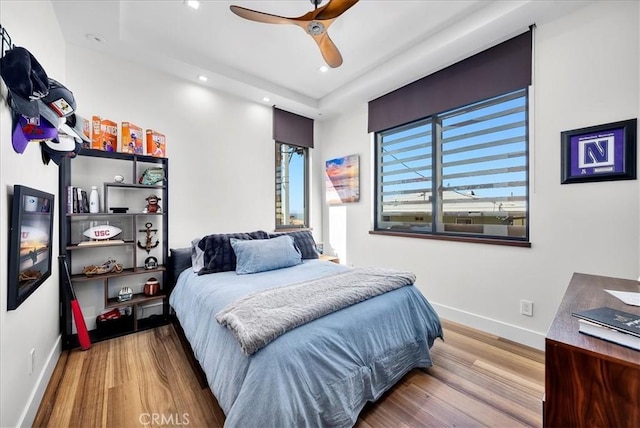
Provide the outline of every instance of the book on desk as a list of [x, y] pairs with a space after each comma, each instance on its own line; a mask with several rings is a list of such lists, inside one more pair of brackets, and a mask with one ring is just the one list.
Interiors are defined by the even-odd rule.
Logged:
[[640, 350], [640, 316], [626, 312], [607, 307], [601, 307], [572, 313], [571, 315], [579, 319], [579, 332], [590, 335], [634, 349]]

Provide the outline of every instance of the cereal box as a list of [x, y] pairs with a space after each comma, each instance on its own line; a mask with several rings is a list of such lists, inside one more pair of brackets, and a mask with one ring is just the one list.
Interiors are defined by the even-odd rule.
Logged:
[[144, 145], [143, 129], [129, 122], [122, 122], [121, 129], [121, 152], [136, 154], [144, 154]]
[[100, 126], [102, 141], [102, 150], [106, 151], [113, 152], [117, 151], [118, 145], [118, 136], [117, 123], [106, 119], [102, 119]]
[[165, 135], [159, 133], [148, 128], [146, 131], [147, 155], [158, 157], [166, 157], [165, 144], [166, 144]]
[[92, 149], [108, 151], [113, 152], [117, 151], [118, 141], [117, 123], [107, 119], [103, 119], [98, 116], [92, 116]]
[[[85, 135], [90, 142], [91, 140], [91, 121], [88, 120], [80, 117], [81, 116], [76, 115], [76, 119], [80, 118], [82, 121], [82, 126], [84, 137]], [[91, 143], [85, 142], [83, 139], [82, 143], [82, 147], [85, 148], [91, 148]]]
[[101, 120], [101, 116], [93, 116], [91, 123], [92, 132], [92, 136], [91, 141], [92, 139], [91, 149], [102, 150], [102, 142], [100, 126]]

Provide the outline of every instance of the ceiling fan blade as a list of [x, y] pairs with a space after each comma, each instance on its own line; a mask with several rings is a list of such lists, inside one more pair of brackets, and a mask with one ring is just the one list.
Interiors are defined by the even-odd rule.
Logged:
[[326, 32], [321, 35], [316, 36], [312, 36], [318, 45], [320, 49], [321, 53], [323, 57], [326, 62], [330, 67], [335, 68], [339, 67], [343, 62], [342, 57], [338, 49], [327, 33]]
[[230, 10], [237, 15], [243, 18], [254, 21], [258, 22], [274, 24], [294, 24], [293, 20], [290, 18], [269, 14], [248, 9], [239, 6], [231, 5]]
[[295, 18], [291, 18], [279, 16], [248, 9], [234, 5], [230, 6], [231, 11], [242, 18], [258, 22], [274, 24], [291, 24], [299, 26], [312, 37], [317, 44], [326, 63], [333, 68], [339, 67], [343, 63], [343, 59], [338, 49], [326, 31], [336, 18], [358, 2], [360, 0], [329, 0], [328, 4]]
[[358, 2], [360, 0], [330, 0], [328, 4], [318, 10], [316, 15], [314, 19], [319, 20], [325, 20], [337, 18], [339, 16]]

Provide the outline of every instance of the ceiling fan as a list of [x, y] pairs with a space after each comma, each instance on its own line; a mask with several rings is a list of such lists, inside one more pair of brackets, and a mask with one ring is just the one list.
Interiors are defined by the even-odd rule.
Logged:
[[229, 6], [232, 12], [241, 17], [250, 20], [264, 23], [279, 24], [291, 24], [299, 26], [309, 34], [317, 44], [323, 57], [329, 66], [333, 68], [339, 67], [343, 61], [342, 57], [338, 49], [327, 33], [328, 29], [332, 22], [360, 0], [329, 0], [327, 4], [321, 7], [317, 7], [323, 0], [310, 0], [315, 9], [299, 17], [289, 18], [252, 10], [235, 5]]

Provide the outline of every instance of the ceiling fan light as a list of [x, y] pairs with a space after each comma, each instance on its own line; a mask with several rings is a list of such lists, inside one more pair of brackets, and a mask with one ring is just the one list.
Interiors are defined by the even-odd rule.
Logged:
[[310, 35], [315, 36], [323, 34], [325, 31], [325, 26], [322, 22], [318, 21], [311, 21], [307, 26], [307, 31]]
[[206, 82], [208, 81], [208, 77], [203, 75], [199, 75], [198, 74], [197, 79], [202, 82]]
[[329, 68], [327, 65], [321, 65], [318, 69], [318, 71], [323, 72], [321, 73], [325, 73], [328, 72]]

